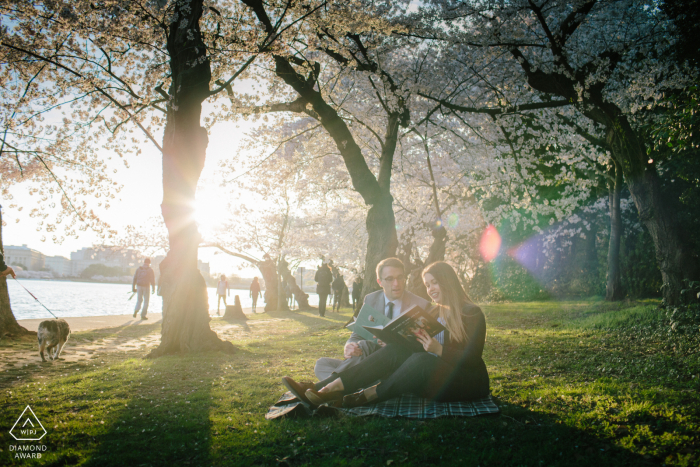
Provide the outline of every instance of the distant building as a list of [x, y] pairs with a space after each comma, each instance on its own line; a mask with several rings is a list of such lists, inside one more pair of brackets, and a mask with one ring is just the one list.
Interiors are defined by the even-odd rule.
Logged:
[[210, 276], [210, 267], [209, 263], [205, 263], [200, 260], [198, 260], [198, 268], [205, 280], [209, 278]]
[[22, 246], [4, 246], [4, 252], [5, 262], [11, 266], [15, 265], [20, 266], [25, 270], [38, 271], [42, 270], [45, 266], [45, 257], [41, 252], [27, 247], [24, 243]]
[[88, 247], [71, 253], [71, 275], [77, 276], [90, 265], [95, 264], [102, 264], [111, 267], [119, 267], [132, 272], [142, 263], [143, 256], [139, 251], [115, 246], [105, 246], [103, 247]]
[[72, 273], [72, 269], [71, 260], [67, 258], [60, 256], [53, 256], [51, 257], [45, 257], [45, 263], [46, 267], [51, 270], [56, 277], [61, 277], [70, 276]]

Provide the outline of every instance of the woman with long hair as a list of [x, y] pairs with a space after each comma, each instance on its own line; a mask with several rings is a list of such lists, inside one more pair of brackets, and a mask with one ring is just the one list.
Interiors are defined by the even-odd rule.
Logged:
[[[429, 295], [437, 305], [432, 311], [447, 330], [433, 337], [421, 331], [416, 337], [423, 347], [422, 351], [414, 352], [403, 346], [389, 344], [368, 356], [360, 363], [339, 373], [337, 378], [320, 389], [307, 383], [297, 383], [287, 377], [284, 382], [298, 398], [316, 405], [328, 402], [338, 403], [342, 399], [344, 407], [352, 407], [394, 398], [404, 393], [411, 393], [436, 401], [464, 401], [486, 397], [489, 393], [489, 378], [482, 356], [486, 334], [485, 318], [480, 308], [471, 301], [462, 287], [453, 268], [445, 262], [435, 262], [426, 267], [423, 272], [423, 279]], [[382, 381], [373, 387], [367, 387], [378, 379]], [[362, 388], [366, 389], [350, 394]]]

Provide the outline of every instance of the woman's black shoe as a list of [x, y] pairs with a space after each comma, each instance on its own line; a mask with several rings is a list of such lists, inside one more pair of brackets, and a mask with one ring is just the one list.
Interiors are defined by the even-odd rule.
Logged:
[[343, 408], [352, 408], [361, 406], [369, 404], [363, 390], [352, 394], [346, 395], [343, 398]]

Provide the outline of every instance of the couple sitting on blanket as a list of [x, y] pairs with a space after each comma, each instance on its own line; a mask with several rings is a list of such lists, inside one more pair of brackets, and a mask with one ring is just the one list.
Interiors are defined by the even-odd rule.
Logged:
[[[465, 401], [487, 397], [489, 393], [489, 378], [482, 356], [486, 333], [485, 318], [480, 308], [472, 303], [463, 289], [453, 268], [445, 262], [435, 262], [423, 270], [423, 278], [428, 294], [438, 306], [432, 311], [446, 329], [432, 338], [422, 331], [416, 335], [424, 350], [414, 352], [402, 346], [364, 340], [354, 332], [345, 345], [345, 360], [322, 358], [316, 364], [315, 372], [320, 381], [316, 383], [295, 381], [287, 376], [281, 381], [298, 399], [313, 406], [328, 404], [350, 408], [386, 400], [408, 393], [440, 402]], [[366, 295], [364, 303], [377, 310], [382, 310], [392, 319], [416, 305], [425, 309], [430, 306], [427, 301], [405, 290], [406, 276], [403, 263], [394, 257], [379, 262], [376, 270], [378, 282], [382, 290]]]

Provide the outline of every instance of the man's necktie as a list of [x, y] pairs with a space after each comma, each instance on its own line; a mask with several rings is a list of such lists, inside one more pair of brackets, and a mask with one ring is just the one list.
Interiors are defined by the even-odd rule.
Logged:
[[389, 302], [388, 305], [388, 309], [387, 314], [386, 316], [390, 319], [392, 319], [393, 315], [393, 310], [394, 304], [393, 302]]

